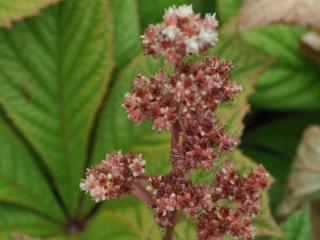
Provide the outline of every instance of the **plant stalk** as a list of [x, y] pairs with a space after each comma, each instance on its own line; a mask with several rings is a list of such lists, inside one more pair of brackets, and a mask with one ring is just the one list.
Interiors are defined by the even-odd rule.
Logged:
[[173, 214], [171, 220], [172, 225], [167, 228], [166, 229], [166, 233], [164, 237], [163, 236], [163, 240], [171, 240], [173, 239], [173, 235], [176, 222], [176, 212], [173, 212]]
[[[180, 127], [178, 122], [176, 122], [172, 125], [171, 132], [171, 156], [172, 164], [174, 165], [176, 159], [179, 158], [179, 149], [178, 149], [180, 134]], [[164, 235], [163, 240], [172, 240], [173, 238], [174, 229], [176, 221], [176, 211], [174, 211], [172, 216], [170, 220], [171, 224], [172, 222], [171, 226], [167, 227], [165, 237]]]
[[152, 202], [152, 198], [149, 192], [146, 190], [144, 182], [146, 181], [144, 180], [134, 180], [134, 182], [132, 184], [132, 188], [131, 193], [144, 203], [148, 205], [149, 206], [151, 206]]

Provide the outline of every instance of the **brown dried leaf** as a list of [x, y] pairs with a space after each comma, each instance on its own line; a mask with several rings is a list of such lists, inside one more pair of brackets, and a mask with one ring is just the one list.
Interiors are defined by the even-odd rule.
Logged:
[[238, 26], [240, 31], [244, 30], [247, 27], [263, 26], [272, 23], [287, 23], [302, 26], [306, 26], [312, 28], [316, 28], [320, 26], [320, 0], [253, 0], [245, 0], [244, 4], [240, 11], [239, 20]]
[[311, 31], [309, 32], [307, 32], [303, 37], [301, 41], [301, 48], [300, 46], [301, 51], [305, 56], [318, 63], [320, 63], [320, 36], [317, 32]]
[[316, 126], [312, 126], [305, 130], [302, 140], [299, 145], [296, 158], [295, 159], [289, 176], [288, 185], [288, 191], [287, 196], [285, 200], [281, 206], [279, 211], [280, 215], [286, 215], [290, 213], [296, 206], [306, 201], [315, 199], [320, 197], [320, 127]]
[[320, 52], [320, 35], [318, 33], [311, 31], [305, 34], [302, 39], [302, 42], [307, 45], [314, 50], [318, 52]]

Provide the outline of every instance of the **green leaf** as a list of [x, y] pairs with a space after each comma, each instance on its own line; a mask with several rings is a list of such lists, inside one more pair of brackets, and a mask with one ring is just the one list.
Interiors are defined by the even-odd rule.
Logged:
[[266, 71], [260, 78], [257, 85], [256, 92], [251, 99], [253, 107], [275, 110], [291, 110], [295, 109], [306, 110], [320, 109], [320, 103], [318, 100], [320, 97], [320, 81], [318, 81], [320, 76], [319, 66], [305, 58], [299, 51], [300, 45], [300, 41], [305, 29], [291, 27], [283, 25], [277, 25], [275, 26], [270, 26], [259, 29], [253, 29], [245, 31], [242, 37], [245, 42], [259, 51], [275, 59], [275, 64]]
[[237, 13], [242, 5], [243, 0], [217, 0], [218, 14], [219, 19], [224, 23], [228, 22], [231, 18], [237, 15]]
[[[108, 207], [107, 206], [111, 204], [106, 204], [106, 208], [103, 208], [92, 220], [87, 227], [87, 231], [76, 239], [83, 240], [91, 240], [93, 235], [96, 240], [103, 240], [107, 239], [118, 240], [161, 240], [166, 231], [162, 229], [155, 223], [155, 221], [152, 210], [139, 202], [132, 205], [132, 201], [128, 205], [128, 201], [122, 199], [120, 204], [113, 205], [112, 208]], [[177, 240], [196, 239], [196, 228], [193, 222], [188, 220], [184, 220], [177, 223], [174, 230], [173, 239]]]
[[82, 240], [91, 240], [93, 236], [95, 240], [103, 240], [107, 239], [118, 240], [154, 240], [161, 239], [162, 232], [159, 229], [154, 220], [153, 216], [152, 211], [143, 205], [139, 205], [134, 207], [130, 206], [124, 206], [115, 210], [107, 209], [102, 209], [92, 220], [88, 225], [86, 229], [85, 233], [81, 234], [77, 239]]
[[0, 198], [0, 202], [6, 202], [38, 211], [45, 216], [56, 221], [63, 219], [63, 213], [56, 203], [56, 199], [43, 176], [39, 168], [28, 150], [23, 144], [23, 143], [6, 125], [1, 119], [0, 121]]
[[284, 233], [285, 233], [285, 237], [283, 238], [275, 238], [272, 240], [307, 240], [311, 239], [311, 225], [309, 217], [305, 210], [300, 210], [293, 215], [289, 218], [288, 218], [286, 222], [281, 226]]
[[104, 94], [109, 80], [108, 76], [112, 66], [111, 59], [110, 40], [111, 36], [108, 16], [108, 8], [105, 0], [69, 0], [49, 8], [37, 17], [28, 19], [15, 25], [11, 30], [0, 30], [0, 37], [0, 101], [9, 116], [38, 152], [50, 169], [56, 184], [68, 209], [74, 214], [77, 205], [76, 203], [80, 192], [78, 187], [80, 178], [84, 170], [89, 132], [92, 126], [94, 116]]
[[[267, 26], [262, 28], [256, 29], [249, 29], [244, 32], [241, 36], [243, 41], [250, 46], [267, 55], [271, 56], [275, 58], [281, 63], [288, 64], [294, 66], [300, 66], [300, 64], [304, 62], [304, 60], [299, 52], [300, 40], [305, 32], [304, 28], [293, 27], [285, 25], [277, 24], [279, 25]], [[278, 37], [281, 36], [281, 38]]]
[[117, 67], [120, 68], [134, 58], [141, 50], [140, 28], [139, 23], [138, 8], [136, 0], [111, 0], [110, 5], [112, 16], [114, 33], [115, 61]]
[[13, 240], [10, 236], [12, 232], [18, 232], [24, 234], [29, 234], [33, 236], [46, 236], [49, 234], [55, 233], [59, 230], [59, 226], [53, 224], [45, 219], [30, 211], [23, 208], [14, 207], [8, 204], [0, 203], [0, 240]]
[[220, 41], [215, 51], [220, 58], [224, 58], [235, 63], [235, 68], [232, 73], [232, 79], [243, 87], [244, 89], [236, 98], [234, 102], [221, 106], [218, 110], [218, 115], [222, 123], [226, 125], [228, 132], [237, 139], [240, 139], [244, 126], [242, 122], [246, 114], [249, 112], [250, 108], [248, 102], [248, 98], [254, 90], [255, 83], [265, 68], [267, 63], [266, 59], [255, 51], [245, 46], [241, 39], [237, 37], [236, 33], [235, 18], [222, 28], [220, 36]]
[[51, 4], [52, 4], [57, 2], [61, 0], [27, 0], [29, 1], [21, 0], [12, 0], [8, 1], [1, 1], [0, 4], [0, 26], [4, 26], [9, 27], [12, 23], [12, 21], [16, 21], [21, 19], [27, 16], [30, 16], [38, 14], [40, 10], [46, 7]]

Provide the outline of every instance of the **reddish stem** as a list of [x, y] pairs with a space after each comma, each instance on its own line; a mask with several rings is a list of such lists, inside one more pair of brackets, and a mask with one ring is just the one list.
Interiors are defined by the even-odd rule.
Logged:
[[[173, 124], [171, 130], [171, 155], [173, 166], [174, 167], [175, 160], [178, 158], [179, 158], [179, 151], [178, 147], [179, 145], [180, 131], [180, 127], [178, 122], [177, 122]], [[171, 220], [172, 225], [168, 227], [167, 226], [165, 237], [164, 235], [163, 240], [172, 240], [173, 238], [174, 229], [176, 221], [176, 212], [174, 212], [170, 220]]]
[[178, 122], [177, 122], [173, 124], [171, 130], [171, 160], [173, 164], [173, 166], [179, 156], [179, 151], [178, 147], [179, 145], [180, 131], [180, 127]]
[[132, 188], [131, 193], [143, 202], [149, 206], [152, 204], [152, 198], [149, 192], [146, 190], [145, 185], [145, 180], [134, 180], [134, 182], [132, 184]]
[[166, 233], [164, 237], [163, 236], [163, 240], [172, 240], [173, 238], [174, 229], [176, 222], [176, 212], [174, 212], [172, 216], [171, 221], [172, 225], [166, 229]]

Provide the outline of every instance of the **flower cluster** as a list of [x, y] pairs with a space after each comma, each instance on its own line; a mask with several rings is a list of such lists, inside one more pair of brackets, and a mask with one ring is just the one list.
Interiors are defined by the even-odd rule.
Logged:
[[161, 131], [168, 130], [174, 122], [196, 117], [209, 111], [214, 111], [220, 103], [233, 100], [235, 96], [242, 88], [235, 83], [230, 83], [229, 78], [229, 73], [233, 66], [230, 62], [213, 57], [199, 63], [188, 63], [182, 69], [178, 68], [169, 76], [161, 70], [157, 72], [154, 76], [148, 77], [140, 74], [136, 76], [134, 83], [134, 88], [132, 92], [126, 94], [125, 99], [124, 106], [128, 111], [130, 119], [137, 123], [147, 120], [153, 121], [153, 126], [156, 130]]
[[211, 196], [214, 190], [206, 186], [194, 186], [191, 181], [179, 177], [174, 174], [170, 174], [165, 176], [154, 176], [149, 178], [149, 184], [147, 189], [152, 195], [153, 203], [151, 206], [155, 212], [155, 216], [159, 225], [163, 227], [169, 226], [173, 224], [172, 219], [172, 215], [176, 213], [176, 211], [182, 211], [186, 213], [189, 217], [194, 217], [200, 213], [212, 208], [212, 203]]
[[208, 111], [204, 114], [195, 115], [195, 117], [186, 119], [181, 124], [185, 130], [181, 134], [181, 138], [182, 140], [178, 147], [177, 151], [180, 153], [180, 157], [172, 159], [174, 168], [180, 171], [188, 173], [187, 172], [192, 169], [200, 168], [207, 171], [212, 169], [214, 165], [214, 160], [222, 153], [231, 150], [235, 143], [235, 142], [230, 136], [226, 134], [224, 130], [220, 125], [213, 113]]
[[[203, 240], [215, 240], [227, 235], [237, 238], [253, 239], [254, 233], [251, 222], [251, 218], [257, 215], [259, 210], [259, 191], [268, 188], [267, 174], [262, 166], [242, 178], [229, 163], [216, 173], [211, 185], [194, 185], [189, 177], [192, 170], [197, 169], [212, 170], [216, 159], [225, 152], [231, 151], [236, 142], [226, 132], [223, 125], [216, 116], [215, 112], [221, 103], [232, 101], [241, 89], [239, 85], [230, 81], [230, 72], [233, 67], [232, 63], [225, 60], [220, 60], [216, 57], [211, 57], [199, 62], [190, 62], [182, 57], [193, 54], [204, 54], [217, 40], [216, 29], [218, 25], [214, 15], [206, 15], [203, 20], [198, 14], [193, 13], [191, 6], [170, 7], [166, 12], [162, 23], [150, 26], [142, 36], [145, 52], [156, 57], [164, 56], [168, 62], [174, 64], [174, 69], [170, 74], [160, 70], [152, 76], [136, 75], [132, 91], [126, 94], [123, 106], [128, 111], [128, 117], [138, 124], [146, 120], [152, 121], [154, 129], [160, 132], [171, 129], [171, 153], [172, 171], [164, 176], [149, 176], [145, 174], [144, 163], [140, 155], [115, 153], [107, 155], [107, 159], [97, 166], [87, 171], [86, 179], [82, 181], [81, 188], [89, 193], [97, 201], [116, 198], [125, 193], [131, 193], [147, 204], [153, 210], [157, 222], [161, 227], [169, 229], [174, 226], [177, 212], [183, 212], [188, 217], [195, 219], [198, 229], [198, 239]], [[170, 235], [163, 238], [166, 240], [171, 239]]]
[[123, 194], [131, 191], [131, 186], [134, 179], [144, 174], [145, 170], [144, 167], [145, 161], [141, 159], [141, 155], [133, 154], [127, 154], [123, 155], [120, 151], [116, 153], [112, 153], [107, 155], [105, 160], [102, 161], [99, 165], [94, 168], [87, 170], [86, 175], [86, 179], [81, 182], [80, 187], [83, 190], [89, 193], [95, 200], [97, 202], [109, 199], [113, 199], [118, 197]]
[[[165, 227], [172, 225], [172, 216], [178, 211], [183, 211], [190, 217], [198, 219], [197, 223], [199, 231], [198, 232], [199, 239], [203, 240], [210, 239], [214, 240], [227, 235], [249, 239], [254, 238], [254, 230], [251, 224], [251, 217], [258, 213], [259, 194], [258, 190], [264, 189], [268, 186], [267, 175], [263, 167], [260, 167], [256, 170], [251, 172], [244, 178], [239, 177], [231, 164], [226, 164], [216, 176], [214, 185], [209, 187], [205, 185], [193, 185], [191, 181], [178, 177], [173, 174], [162, 176], [149, 177], [149, 185], [147, 189], [151, 192], [153, 201], [152, 207], [155, 213], [155, 216], [159, 225]], [[220, 204], [221, 200], [229, 201], [234, 204], [231, 206]]]
[[218, 23], [214, 15], [207, 14], [204, 19], [201, 19], [200, 15], [193, 12], [191, 4], [188, 6], [182, 6], [178, 8], [174, 6], [167, 9], [164, 16], [163, 23], [149, 26], [143, 36], [143, 42], [146, 53], [156, 56], [164, 56], [169, 63], [179, 63], [182, 57], [188, 54], [196, 54], [203, 53], [216, 43], [218, 39], [218, 35], [216, 30], [218, 26]]

